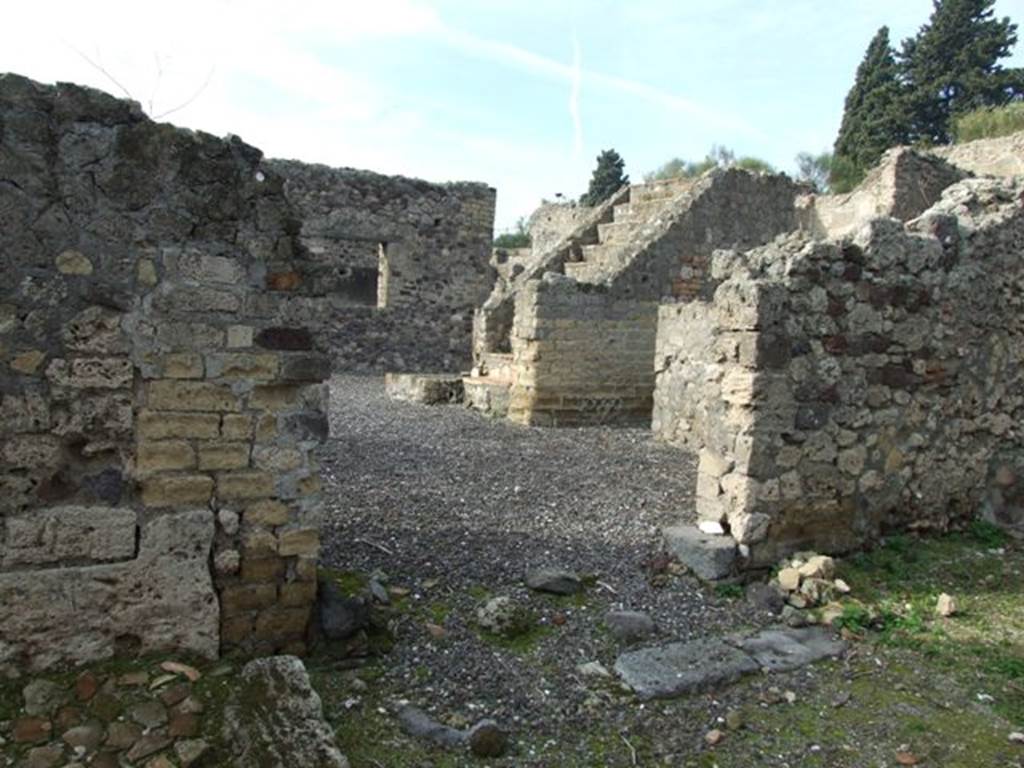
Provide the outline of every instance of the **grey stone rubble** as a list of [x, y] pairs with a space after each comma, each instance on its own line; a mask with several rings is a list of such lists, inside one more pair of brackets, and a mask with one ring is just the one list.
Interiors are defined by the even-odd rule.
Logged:
[[323, 718], [321, 700], [310, 684], [308, 675], [300, 659], [292, 656], [274, 656], [251, 661], [242, 669], [238, 686], [224, 710], [224, 737], [232, 746], [234, 761], [241, 766], [257, 765], [269, 768], [291, 768], [298, 765], [314, 768], [348, 768], [349, 763], [337, 748], [333, 732]]
[[581, 580], [575, 573], [556, 567], [541, 567], [527, 571], [525, 582], [528, 587], [535, 590], [560, 595], [571, 595], [580, 592], [583, 587]]
[[397, 710], [396, 718], [401, 728], [409, 735], [429, 742], [436, 746], [448, 749], [467, 747], [477, 757], [499, 757], [504, 753], [508, 743], [509, 734], [492, 719], [482, 720], [466, 730], [459, 730], [438, 722], [421, 709], [406, 703]]
[[737, 681], [743, 676], [762, 670], [768, 672], [789, 671], [822, 659], [842, 655], [847, 645], [842, 641], [833, 639], [825, 629], [818, 627], [800, 629], [780, 628], [768, 629], [747, 638], [706, 638], [685, 642], [678, 642], [622, 653], [616, 661], [615, 670], [640, 699], [670, 698], [715, 689]]
[[668, 526], [664, 531], [666, 549], [703, 580], [719, 580], [732, 575], [738, 554], [735, 540], [728, 536], [720, 536], [704, 533], [695, 526]]

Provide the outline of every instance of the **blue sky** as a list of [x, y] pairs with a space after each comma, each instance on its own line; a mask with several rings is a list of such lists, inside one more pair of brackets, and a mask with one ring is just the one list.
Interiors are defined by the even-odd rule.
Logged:
[[[617, 148], [634, 180], [674, 156], [699, 160], [714, 143], [761, 158], [790, 171], [797, 151], [823, 151], [833, 142], [854, 72], [873, 33], [885, 23], [896, 41], [913, 33], [930, 15], [932, 0], [516, 0], [352, 0], [279, 2], [215, 0], [77, 2], [36, 2], [6, 9], [0, 49], [0, 71], [15, 71], [48, 82], [69, 79], [138, 99], [152, 116], [219, 135], [234, 133], [271, 155], [417, 176], [435, 181], [480, 180], [498, 188], [498, 230], [504, 229], [555, 193], [576, 197], [584, 191], [599, 150]], [[1024, 24], [1024, 0], [996, 0], [996, 12]], [[1024, 45], [1019, 44], [1011, 63], [1024, 66]]]

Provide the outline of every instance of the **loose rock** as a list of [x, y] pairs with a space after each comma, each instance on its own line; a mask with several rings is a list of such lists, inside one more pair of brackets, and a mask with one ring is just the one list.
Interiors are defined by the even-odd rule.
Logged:
[[530, 571], [526, 574], [525, 581], [528, 587], [535, 590], [560, 595], [570, 595], [578, 593], [582, 588], [582, 584], [578, 576], [570, 571], [558, 568], [548, 567], [542, 567]]

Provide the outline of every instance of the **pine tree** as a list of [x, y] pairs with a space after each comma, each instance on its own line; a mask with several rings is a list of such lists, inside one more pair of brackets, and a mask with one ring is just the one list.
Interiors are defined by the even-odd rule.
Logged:
[[613, 149], [601, 151], [597, 158], [597, 165], [593, 173], [588, 190], [585, 194], [581, 196], [580, 202], [585, 205], [595, 206], [602, 202], [623, 186], [629, 184], [629, 178], [624, 173], [624, 159]]
[[889, 29], [883, 26], [873, 38], [857, 71], [854, 84], [846, 98], [842, 122], [833, 152], [837, 169], [844, 169], [845, 179], [832, 178], [833, 187], [844, 187], [875, 165], [887, 148], [907, 142], [907, 126], [903, 88], [899, 80], [899, 69], [889, 39]]
[[1024, 96], [1024, 68], [1005, 69], [998, 62], [1009, 55], [1017, 41], [1016, 26], [1007, 18], [995, 19], [992, 8], [995, 0], [934, 0], [934, 9], [928, 23], [921, 28], [916, 36], [903, 41], [901, 64], [904, 79], [908, 86], [909, 124], [910, 138], [915, 141], [947, 144], [951, 139], [951, 121], [954, 116], [982, 107], [1001, 106]]

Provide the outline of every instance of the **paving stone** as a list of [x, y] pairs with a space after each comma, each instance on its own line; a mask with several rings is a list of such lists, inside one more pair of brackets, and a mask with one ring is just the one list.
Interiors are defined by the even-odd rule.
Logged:
[[737, 555], [736, 542], [730, 537], [705, 534], [694, 526], [674, 526], [664, 529], [664, 536], [667, 549], [700, 578], [707, 580], [717, 580], [731, 575]]
[[718, 639], [701, 639], [684, 643], [680, 642], [623, 653], [616, 662], [615, 670], [640, 699], [669, 698], [713, 689], [737, 681], [742, 675], [758, 671], [759, 664], [743, 651]]
[[651, 636], [656, 630], [655, 622], [648, 614], [636, 611], [610, 611], [605, 618], [605, 624], [613, 636], [624, 642], [631, 642]]
[[152, 755], [169, 746], [173, 741], [163, 728], [143, 735], [126, 753], [126, 757], [129, 762], [135, 762]]
[[186, 739], [177, 742], [175, 745], [175, 752], [183, 768], [190, 768], [204, 758], [210, 751], [210, 746], [204, 739]]
[[199, 722], [197, 716], [191, 713], [177, 713], [171, 719], [168, 728], [168, 732], [172, 737], [177, 738], [185, 737], [188, 738], [195, 736], [198, 732], [199, 728]]
[[47, 718], [35, 716], [20, 717], [14, 721], [12, 737], [15, 743], [38, 743], [48, 740], [52, 733], [52, 724]]
[[92, 672], [87, 671], [79, 675], [75, 683], [75, 696], [80, 701], [88, 701], [93, 698], [99, 689], [100, 681]]
[[104, 731], [102, 724], [96, 721], [92, 721], [83, 725], [74, 727], [63, 733], [61, 739], [73, 749], [80, 747], [89, 752], [95, 751], [103, 741]]
[[541, 567], [529, 571], [526, 575], [525, 580], [528, 587], [535, 590], [560, 595], [571, 595], [582, 591], [582, 584], [578, 576], [574, 573], [564, 569], [553, 567]]
[[39, 679], [31, 682], [25, 686], [22, 692], [25, 703], [25, 711], [28, 715], [37, 716], [51, 716], [59, 706], [67, 702], [70, 693], [64, 688], [47, 680]]
[[130, 749], [142, 736], [142, 730], [134, 724], [118, 721], [110, 724], [107, 737], [105, 744], [109, 747], [116, 750]]
[[168, 719], [167, 710], [160, 702], [154, 701], [147, 701], [132, 706], [128, 711], [128, 716], [132, 720], [145, 728], [154, 728], [167, 723]]
[[53, 768], [63, 763], [63, 749], [57, 745], [48, 745], [46, 746], [33, 748], [28, 751], [25, 758], [20, 764], [21, 768]]
[[846, 643], [836, 639], [826, 630], [820, 627], [807, 627], [801, 628], [779, 627], [765, 630], [738, 643], [739, 647], [751, 655], [761, 668], [773, 672], [783, 672], [798, 668], [822, 659], [841, 655], [846, 649]]

